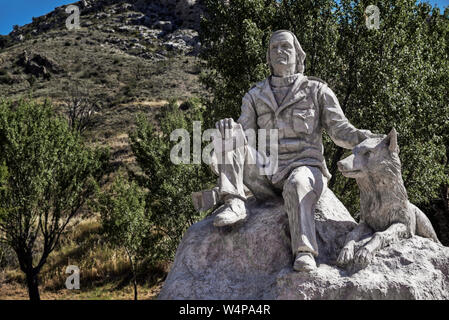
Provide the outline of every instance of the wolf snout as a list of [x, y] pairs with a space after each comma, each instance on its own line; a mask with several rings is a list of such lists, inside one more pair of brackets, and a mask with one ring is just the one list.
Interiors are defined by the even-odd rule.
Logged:
[[348, 160], [346, 157], [345, 159], [338, 161], [337, 165], [340, 172], [341, 171], [346, 171], [350, 169], [350, 166], [348, 166]]
[[344, 164], [342, 163], [342, 159], [340, 162], [339, 160], [337, 164], [339, 171], [343, 171], [344, 169]]
[[350, 156], [337, 162], [337, 165], [340, 172], [345, 176], [352, 177], [353, 173], [357, 173], [355, 172], [359, 170], [355, 170], [354, 165], [354, 155], [350, 155]]

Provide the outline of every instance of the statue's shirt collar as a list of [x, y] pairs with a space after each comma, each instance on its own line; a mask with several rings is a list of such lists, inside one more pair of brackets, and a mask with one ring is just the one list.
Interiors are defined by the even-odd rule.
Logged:
[[302, 77], [304, 76], [300, 73], [297, 73], [295, 74], [283, 77], [280, 77], [272, 75], [269, 78], [269, 82], [272, 87], [282, 87], [291, 86], [295, 81], [298, 77]]
[[[258, 85], [260, 89], [258, 96], [258, 98], [265, 102], [276, 114], [278, 114], [287, 107], [292, 104], [304, 98], [305, 94], [304, 90], [301, 90], [302, 84], [307, 78], [302, 74], [295, 74], [292, 79], [292, 85], [286, 96], [279, 106], [276, 101], [270, 84], [270, 80], [271, 76], [266, 79]], [[284, 77], [277, 77], [280, 78], [286, 78]]]

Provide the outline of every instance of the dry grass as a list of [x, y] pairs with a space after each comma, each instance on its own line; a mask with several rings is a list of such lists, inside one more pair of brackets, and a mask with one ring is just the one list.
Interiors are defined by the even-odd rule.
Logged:
[[[76, 290], [61, 289], [56, 291], [41, 289], [40, 294], [42, 300], [130, 300], [134, 299], [134, 292], [131, 286], [124, 287], [120, 290], [116, 290], [113, 283], [110, 283], [103, 286], [93, 288]], [[16, 283], [6, 283], [1, 285], [0, 296], [0, 300], [28, 300], [28, 293], [26, 287], [20, 283], [14, 282]], [[161, 290], [162, 284], [157, 284], [156, 286], [150, 287], [139, 285], [138, 288], [138, 300], [150, 300], [155, 299]]]
[[[128, 259], [124, 251], [111, 246], [103, 240], [101, 233], [101, 226], [98, 215], [71, 225], [65, 235], [58, 248], [50, 255], [46, 264], [39, 275], [41, 299], [133, 299], [133, 288], [131, 282], [131, 267]], [[154, 299], [161, 287], [169, 267], [169, 263], [160, 263], [153, 265], [147, 262], [143, 262], [138, 273], [139, 290], [141, 299]], [[9, 299], [28, 299], [24, 273], [17, 269], [7, 269], [0, 272], [0, 300]], [[68, 276], [65, 272], [68, 265], [74, 265], [80, 268], [80, 282], [81, 290], [67, 290], [64, 285]]]
[[136, 101], [120, 105], [123, 106], [135, 106], [135, 105], [153, 108], [157, 108], [162, 107], [168, 104], [169, 102], [166, 100], [145, 100], [141, 101]]

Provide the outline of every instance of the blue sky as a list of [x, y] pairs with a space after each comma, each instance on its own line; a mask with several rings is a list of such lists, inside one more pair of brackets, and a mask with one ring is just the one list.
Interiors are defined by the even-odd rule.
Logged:
[[[50, 12], [59, 6], [76, 2], [78, 0], [0, 0], [0, 34], [2, 35], [7, 34], [12, 31], [12, 26], [16, 24], [21, 26], [29, 23], [32, 21], [32, 17], [37, 17]], [[430, 4], [439, 6], [442, 10], [445, 6], [449, 6], [449, 0], [427, 0]], [[376, 0], [373, 0], [373, 4], [375, 4]]]
[[32, 21], [32, 17], [38, 17], [50, 12], [59, 6], [76, 2], [78, 0], [0, 0], [0, 34], [4, 35], [12, 31], [12, 26], [16, 24], [21, 26], [29, 23]]

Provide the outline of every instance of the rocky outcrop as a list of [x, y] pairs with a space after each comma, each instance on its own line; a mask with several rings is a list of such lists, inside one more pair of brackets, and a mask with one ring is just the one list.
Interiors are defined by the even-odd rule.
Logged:
[[254, 199], [247, 201], [248, 219], [238, 226], [226, 228], [215, 228], [213, 224], [214, 214], [190, 227], [178, 248], [172, 268], [159, 295], [159, 299], [445, 299], [449, 298], [449, 249], [420, 237], [404, 240], [378, 252], [372, 264], [364, 269], [354, 265], [349, 266], [347, 270], [336, 267], [335, 262], [338, 254], [344, 243], [346, 233], [352, 229], [356, 224], [346, 209], [330, 190], [326, 189], [317, 205], [315, 218], [319, 255], [317, 259], [318, 269], [310, 274], [293, 271], [289, 234], [288, 221], [282, 202], [259, 203]]
[[147, 24], [153, 24], [158, 22], [156, 21], [169, 21], [177, 26], [177, 27], [198, 30], [200, 26], [200, 20], [204, 10], [204, 8], [200, 0], [158, 0], [150, 2], [142, 0], [136, 0], [133, 6], [134, 10], [144, 13], [146, 16], [145, 20]]
[[200, 19], [204, 9], [201, 4], [199, 0], [178, 0], [175, 9], [175, 15], [180, 19], [182, 23], [182, 27], [186, 28], [190, 28], [198, 30], [200, 26]]
[[24, 51], [20, 57], [19, 56], [18, 64], [23, 66], [26, 73], [31, 74], [37, 77], [43, 76], [45, 78], [50, 78], [50, 72], [54, 73], [58, 73], [63, 72], [56, 62], [49, 58], [41, 54], [32, 52]]
[[[103, 41], [128, 54], [155, 61], [164, 60], [169, 56], [178, 54], [198, 55], [201, 46], [198, 34], [201, 18], [204, 8], [201, 0], [156, 0], [152, 1], [142, 0], [83, 0], [73, 3], [80, 8], [80, 25], [82, 30], [97, 30], [103, 33]], [[60, 29], [66, 31], [67, 5], [64, 5], [41, 17], [35, 17], [31, 23], [22, 27], [17, 27], [10, 35], [15, 42], [24, 41], [29, 37], [35, 37], [41, 34]], [[33, 62], [27, 65], [27, 73], [47, 77], [51, 74], [49, 68]]]
[[199, 36], [197, 31], [190, 29], [179, 29], [165, 37], [164, 46], [169, 50], [174, 50], [179, 52], [197, 54], [200, 48], [199, 40]]

